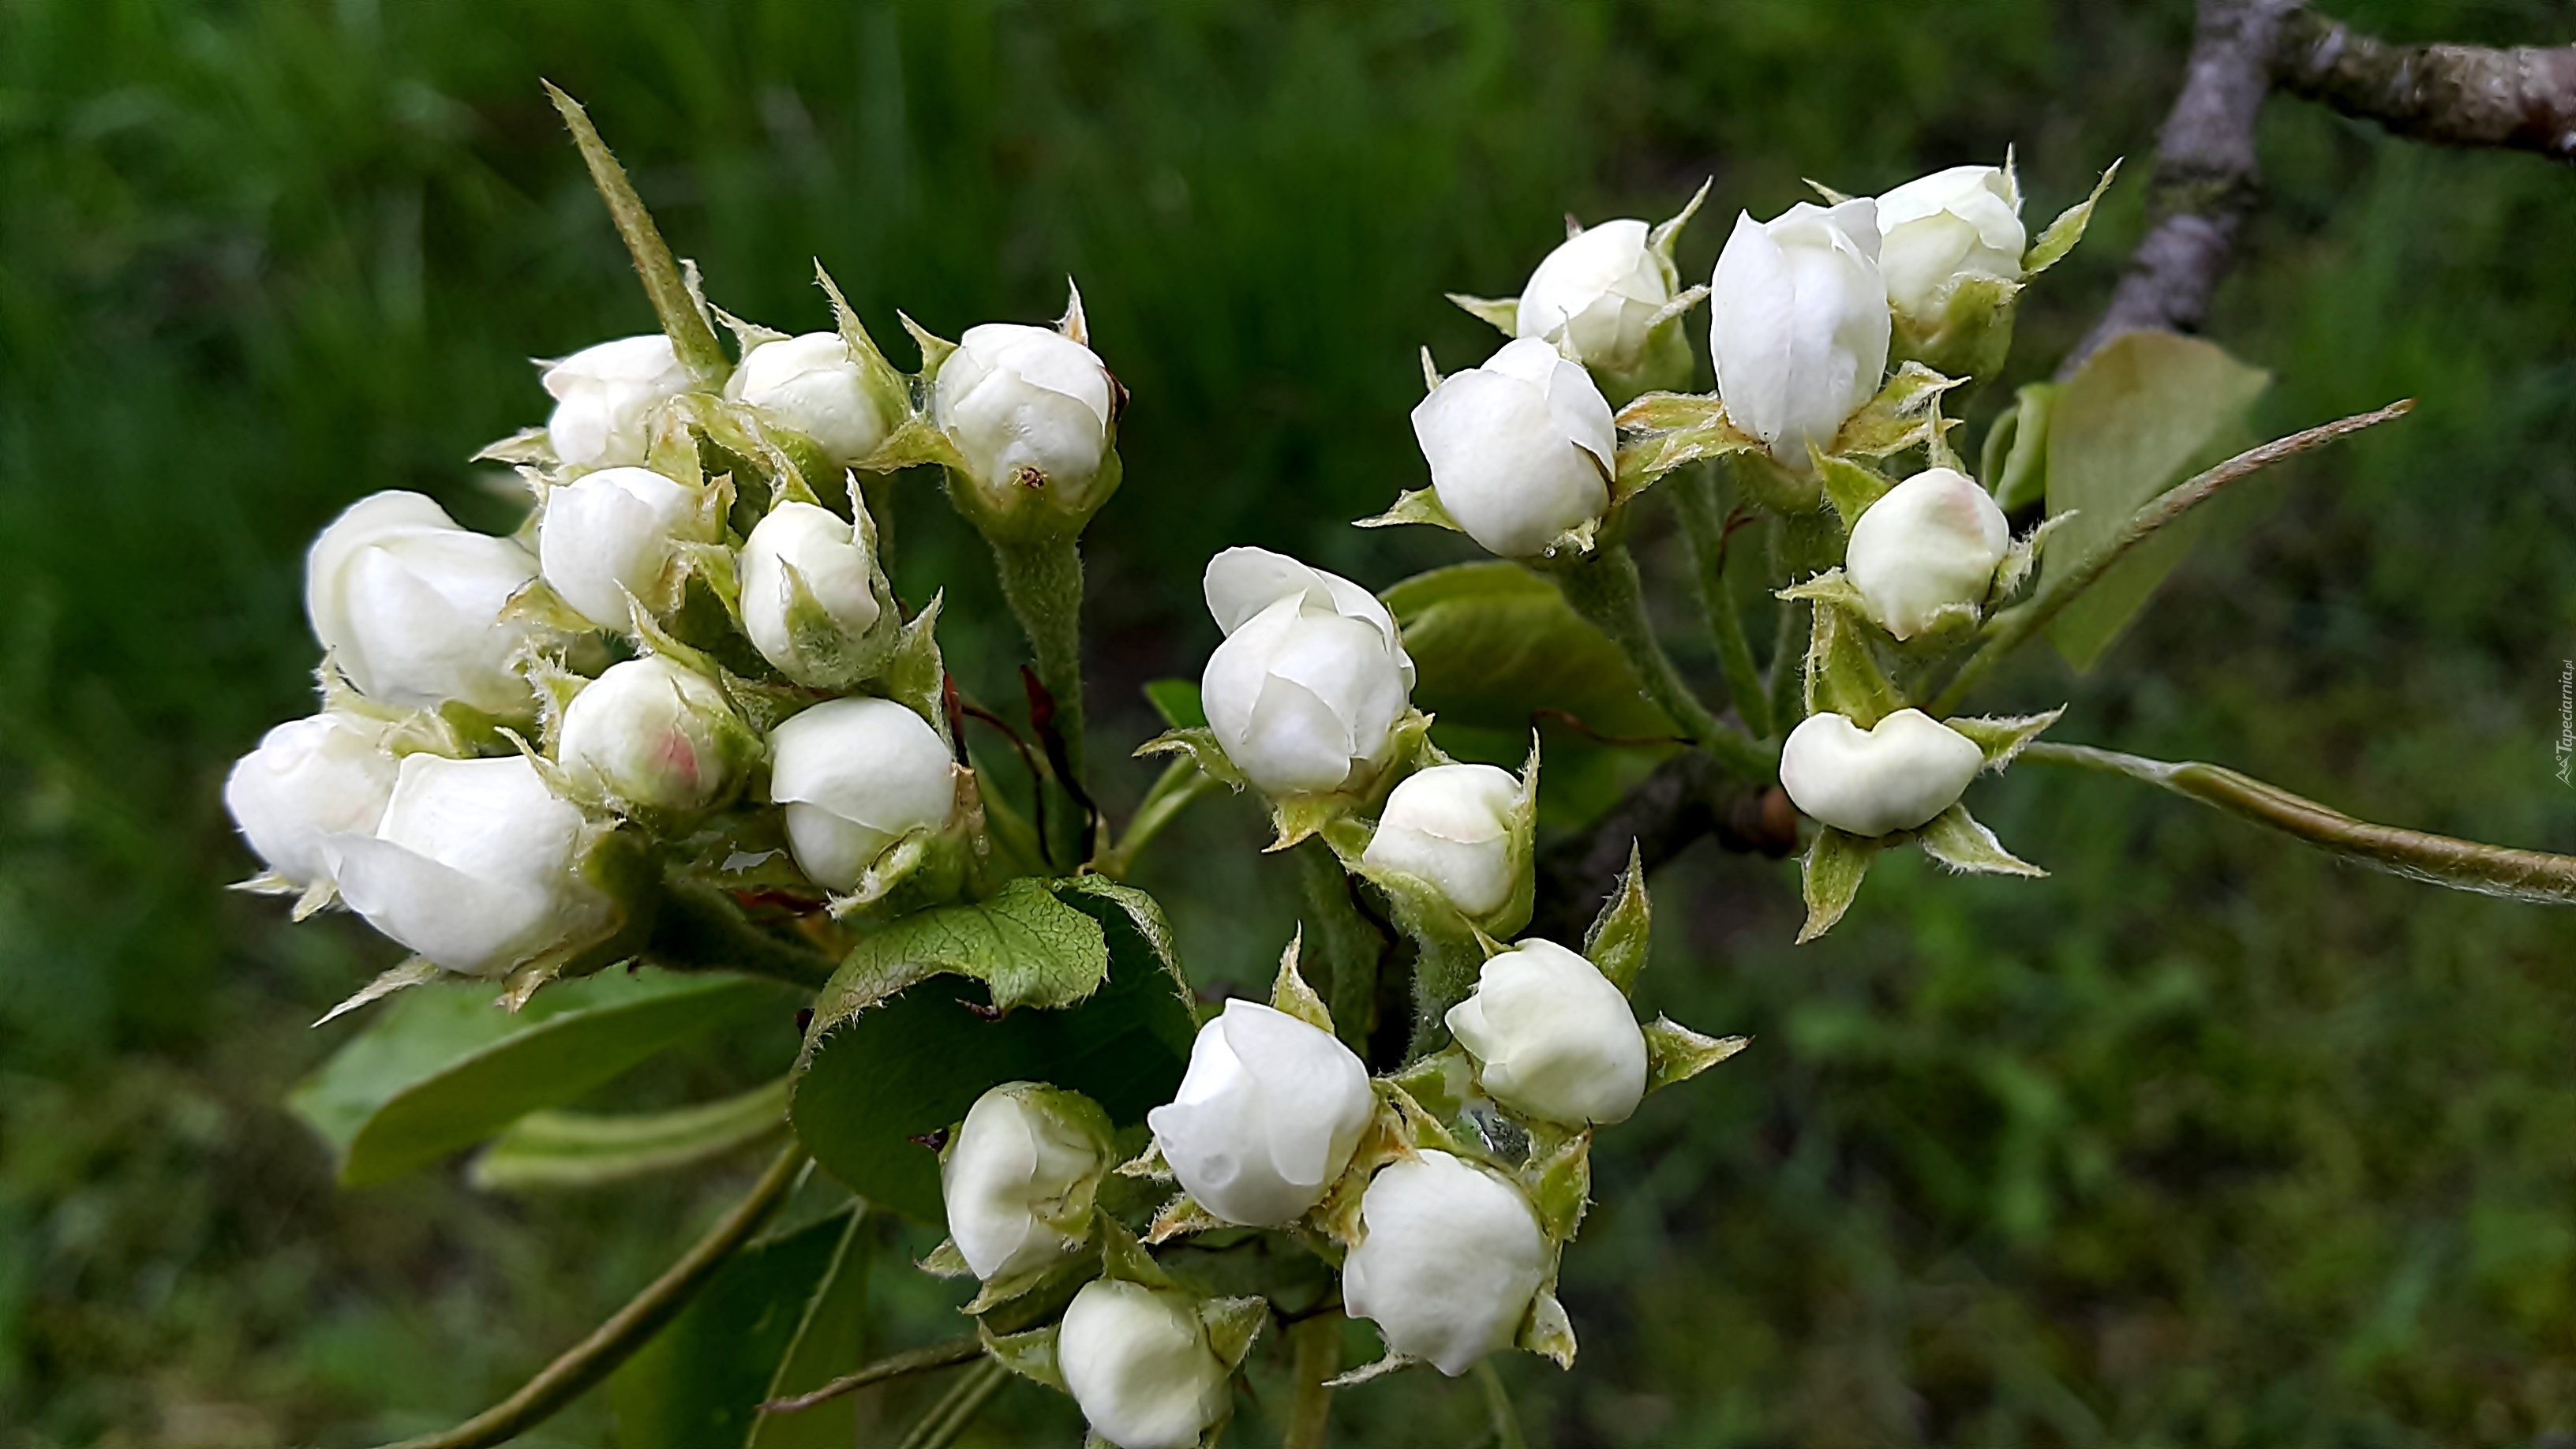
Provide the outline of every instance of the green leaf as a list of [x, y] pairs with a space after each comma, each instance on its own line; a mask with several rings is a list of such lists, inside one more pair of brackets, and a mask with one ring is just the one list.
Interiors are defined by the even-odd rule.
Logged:
[[1651, 910], [1639, 848], [1633, 839], [1630, 859], [1616, 887], [1587, 931], [1582, 954], [1624, 993], [1632, 992], [1637, 978], [1646, 963], [1651, 939]]
[[1108, 968], [1107, 947], [1097, 920], [1059, 900], [1048, 881], [1026, 878], [1009, 882], [986, 901], [938, 907], [913, 914], [862, 940], [851, 952], [815, 1001], [816, 1023], [844, 1019], [926, 977], [944, 973], [970, 977], [989, 986], [992, 1009], [1005, 1012], [1024, 1005], [1051, 1009], [1080, 1001], [1098, 987]]
[[[868, 1316], [869, 1281], [874, 1251], [864, 1209], [850, 1217], [849, 1227], [823, 1280], [807, 1300], [800, 1324], [763, 1397], [769, 1401], [815, 1391], [863, 1360]], [[849, 1410], [822, 1406], [797, 1413], [757, 1416], [745, 1449], [846, 1449], [852, 1440]]]
[[541, 82], [569, 129], [636, 267], [650, 301], [680, 361], [699, 387], [711, 389], [722, 384], [729, 364], [651, 216], [579, 102], [549, 82]]
[[507, 1192], [595, 1187], [690, 1166], [747, 1145], [784, 1126], [787, 1084], [783, 1077], [737, 1096], [664, 1112], [610, 1115], [555, 1111], [533, 1112], [502, 1132], [474, 1162], [468, 1178], [477, 1189]]
[[[1013, 881], [988, 907], [1012, 895], [1011, 918], [1042, 923], [1035, 929], [955, 925], [918, 934], [920, 943], [1073, 941], [1098, 954], [1088, 991], [1064, 994], [1079, 973], [1065, 962], [1007, 965], [1005, 979], [1041, 981], [1071, 1004], [1059, 1009], [1020, 1009], [993, 1018], [978, 977], [918, 970], [881, 942], [922, 918], [909, 918], [862, 946], [822, 995], [793, 1079], [790, 1119], [824, 1168], [863, 1197], [931, 1222], [941, 1219], [936, 1157], [912, 1139], [951, 1127], [984, 1091], [1009, 1080], [1043, 1082], [1089, 1095], [1121, 1126], [1133, 1124], [1176, 1090], [1196, 1026], [1158, 909], [1131, 888], [1087, 877], [1074, 881]], [[1029, 892], [1049, 892], [1048, 907], [1029, 900]], [[890, 980], [906, 983], [899, 991], [877, 989]]]
[[1961, 872], [2044, 877], [2048, 872], [2014, 857], [1987, 828], [1975, 821], [1963, 804], [1955, 804], [1915, 832], [1925, 852], [1946, 866]]
[[[864, 1275], [863, 1223], [856, 1212], [835, 1215], [791, 1233], [753, 1243], [729, 1262], [676, 1319], [610, 1377], [607, 1391], [621, 1449], [716, 1449], [748, 1443], [761, 1416], [758, 1408], [782, 1370], [817, 1300], [845, 1315], [849, 1307], [835, 1291], [838, 1265], [855, 1256]], [[851, 1434], [850, 1409], [846, 1404], [779, 1418], [778, 1431], [763, 1444], [848, 1444]], [[821, 1421], [814, 1429], [797, 1423], [795, 1437], [784, 1432], [798, 1418]], [[837, 1418], [837, 1438], [824, 1437]]]
[[491, 1005], [491, 982], [415, 989], [399, 997], [289, 1096], [289, 1105], [340, 1154], [340, 1181], [359, 1186], [389, 1180], [490, 1137], [530, 1112], [571, 1102], [654, 1054], [754, 1008], [785, 1005], [779, 987], [730, 976], [611, 971], [551, 987], [514, 1015]]
[[1801, 945], [1822, 935], [1838, 922], [1853, 902], [1879, 845], [1829, 826], [1820, 828], [1803, 861], [1803, 894], [1808, 914], [1796, 941]]
[[1142, 691], [1169, 728], [1178, 729], [1205, 728], [1208, 723], [1197, 682], [1185, 679], [1165, 679], [1148, 682]]
[[1554, 584], [1515, 563], [1483, 562], [1435, 570], [1398, 582], [1381, 596], [1398, 620], [1418, 674], [1413, 703], [1437, 718], [1432, 733], [1443, 749], [1461, 758], [1515, 768], [1528, 753], [1533, 729], [1553, 710], [1580, 722], [1586, 734], [1560, 722], [1547, 725], [1548, 778], [1540, 800], [1548, 823], [1579, 823], [1605, 807], [1660, 759], [1677, 749], [1678, 728], [1646, 698], [1619, 648], [1571, 608]]
[[2046, 448], [2052, 415], [2062, 384], [2033, 382], [2017, 390], [2015, 408], [1994, 421], [1985, 440], [1980, 475], [2000, 505], [2008, 514], [2042, 502], [2046, 495]]
[[1684, 1081], [1735, 1055], [1751, 1043], [1746, 1036], [1708, 1037], [1661, 1016], [1643, 1029], [1649, 1058], [1648, 1088], [1650, 1092]]
[[[2055, 534], [2042, 564], [2042, 585], [2073, 572], [2114, 543], [2137, 510], [2194, 471], [2195, 465], [2223, 453], [2240, 428], [2247, 410], [2269, 383], [2269, 374], [2235, 359], [2213, 343], [2159, 331], [2136, 331], [2116, 338], [2097, 351], [2059, 393], [2049, 424], [2046, 457], [2046, 512], [2075, 514]], [[2193, 514], [2147, 539], [2065, 607], [2050, 626], [2050, 638], [2077, 669], [2089, 669], [2187, 550], [2198, 521]]]

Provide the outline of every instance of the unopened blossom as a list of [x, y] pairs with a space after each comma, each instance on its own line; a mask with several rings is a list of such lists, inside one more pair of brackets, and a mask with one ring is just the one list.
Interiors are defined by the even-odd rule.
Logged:
[[1877, 393], [1886, 366], [1893, 323], [1878, 265], [1880, 238], [1874, 204], [1865, 197], [1826, 208], [1802, 202], [1766, 224], [1741, 214], [1712, 277], [1712, 358], [1727, 415], [1732, 424], [1766, 443], [1777, 461], [1799, 472], [1809, 467], [1808, 448], [1827, 448], [1847, 418]]
[[541, 381], [556, 403], [546, 430], [550, 448], [563, 463], [583, 469], [635, 465], [645, 462], [651, 410], [662, 401], [689, 389], [691, 379], [667, 336], [657, 333], [599, 343], [548, 365]]
[[629, 625], [629, 597], [653, 605], [662, 597], [662, 580], [677, 541], [711, 541], [717, 522], [706, 517], [704, 492], [642, 467], [613, 467], [586, 474], [568, 484], [548, 490], [539, 522], [538, 555], [542, 576], [557, 596], [596, 626], [622, 630]]
[[568, 777], [577, 785], [624, 806], [676, 811], [698, 810], [714, 803], [738, 780], [755, 738], [715, 681], [662, 655], [630, 659], [612, 666], [571, 700], [563, 715], [557, 753]]
[[884, 439], [892, 424], [842, 338], [835, 332], [816, 332], [765, 342], [748, 351], [726, 385], [726, 396], [756, 408], [776, 422], [810, 438], [834, 464], [846, 468], [866, 459]]
[[2011, 546], [2006, 515], [1984, 488], [1958, 470], [1939, 466], [1911, 476], [1870, 504], [1851, 530], [1844, 571], [1865, 599], [1870, 615], [1900, 640], [1929, 628], [1945, 610], [1980, 608], [1991, 590], [1995, 572]]
[[942, 1195], [950, 1237], [977, 1278], [988, 1282], [1046, 1266], [1078, 1246], [1088, 1226], [1092, 1190], [1110, 1163], [1109, 1121], [1097, 1106], [1075, 1094], [1019, 1081], [990, 1089], [969, 1109], [941, 1164]]
[[818, 884], [838, 892], [851, 890], [889, 847], [909, 833], [945, 829], [956, 809], [956, 767], [945, 742], [919, 715], [890, 699], [853, 697], [826, 701], [793, 716], [771, 732], [770, 799], [783, 805], [791, 851], [799, 867]]
[[1211, 1346], [1196, 1302], [1181, 1292], [1111, 1279], [1095, 1279], [1077, 1293], [1063, 1316], [1056, 1340], [1057, 1369], [1093, 1432], [1118, 1449], [1191, 1449], [1229, 1410], [1229, 1370]]
[[834, 682], [838, 657], [877, 626], [883, 611], [873, 587], [873, 564], [865, 536], [848, 520], [814, 503], [781, 502], [755, 526], [741, 550], [738, 574], [743, 621], [753, 644], [770, 663], [792, 679], [817, 685]]
[[301, 888], [332, 879], [325, 838], [338, 833], [373, 833], [394, 788], [400, 762], [385, 749], [387, 723], [334, 710], [277, 725], [228, 774], [222, 798], [240, 831], [272, 875]]
[[1434, 491], [1451, 518], [1482, 546], [1505, 558], [1537, 556], [1568, 531], [1598, 520], [1609, 505], [1608, 482], [1615, 468], [1615, 430], [1609, 406], [1586, 368], [1561, 356], [1552, 344], [1527, 337], [1508, 343], [1482, 366], [1446, 377], [1410, 415], [1418, 443], [1429, 463]]
[[1376, 1107], [1365, 1065], [1332, 1034], [1260, 1003], [1235, 998], [1198, 1033], [1176, 1100], [1147, 1114], [1156, 1143], [1181, 1185], [1199, 1205], [1226, 1222], [1273, 1227], [1292, 1221], [1316, 1204], [1347, 1164]]
[[537, 574], [537, 561], [515, 541], [462, 530], [435, 502], [417, 493], [390, 490], [359, 500], [323, 530], [307, 554], [306, 603], [311, 625], [336, 666], [363, 695], [386, 704], [426, 709], [454, 699], [495, 716], [522, 712], [530, 702], [530, 690], [512, 665], [529, 627], [501, 617], [503, 608]]
[[[1566, 348], [1588, 368], [1617, 378], [1637, 374], [1648, 364], [1650, 348], [1658, 341], [1655, 319], [1678, 292], [1678, 280], [1671, 262], [1650, 245], [1651, 227], [1643, 220], [1621, 218], [1588, 228], [1560, 243], [1534, 270], [1516, 302], [1516, 336]], [[1662, 326], [1678, 329], [1678, 319], [1666, 319]]]
[[1117, 386], [1098, 356], [1087, 346], [1046, 327], [989, 322], [970, 328], [939, 368], [932, 387], [931, 417], [963, 458], [974, 503], [988, 520], [1022, 520], [1032, 509], [1077, 520], [1087, 518], [1118, 484], [1118, 472], [1111, 449]]
[[1261, 791], [1273, 795], [1342, 790], [1366, 783], [1392, 756], [1394, 727], [1406, 712], [1415, 672], [1385, 606], [1358, 585], [1267, 550], [1237, 547], [1218, 554], [1207, 567], [1204, 590], [1211, 613], [1227, 637], [1211, 655], [1202, 678], [1202, 698], [1211, 729], [1230, 760]]
[[1399, 782], [1390, 794], [1362, 859], [1364, 869], [1402, 873], [1428, 885], [1460, 913], [1473, 919], [1490, 915], [1509, 901], [1517, 883], [1515, 837], [1519, 832], [1520, 784], [1509, 772], [1485, 764], [1452, 764], [1423, 768]]
[[1983, 750], [1974, 742], [1915, 708], [1892, 713], [1866, 731], [1838, 712], [1812, 714], [1793, 730], [1784, 744], [1780, 775], [1783, 788], [1799, 809], [1820, 822], [1857, 836], [1872, 837], [1923, 825], [1956, 803], [1984, 764]]
[[1589, 959], [1553, 942], [1531, 938], [1484, 962], [1476, 991], [1448, 1011], [1445, 1023], [1477, 1064], [1479, 1084], [1501, 1104], [1532, 1116], [1571, 1125], [1617, 1123], [1631, 1115], [1644, 1095], [1647, 1069], [1646, 1045], [1628, 1000]]
[[2020, 197], [2009, 173], [1993, 166], [1965, 165], [1922, 176], [1875, 198], [1881, 237], [1879, 262], [1888, 300], [1897, 313], [1929, 325], [1939, 319], [1961, 281], [1976, 277], [2019, 282], [2027, 236], [2019, 214]]
[[1427, 1360], [1452, 1378], [1464, 1373], [1490, 1351], [1510, 1345], [1547, 1271], [1547, 1246], [1535, 1214], [1520, 1188], [1447, 1152], [1428, 1150], [1385, 1166], [1372, 1178], [1362, 1197], [1363, 1237], [1344, 1262], [1343, 1297], [1349, 1314], [1375, 1322], [1390, 1351]]

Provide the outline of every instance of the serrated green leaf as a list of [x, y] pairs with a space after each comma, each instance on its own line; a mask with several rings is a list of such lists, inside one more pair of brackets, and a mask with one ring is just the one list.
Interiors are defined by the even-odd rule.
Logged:
[[387, 1181], [488, 1138], [531, 1112], [568, 1103], [666, 1048], [762, 1005], [785, 1009], [787, 997], [771, 983], [727, 976], [613, 971], [553, 986], [514, 1015], [493, 1006], [490, 981], [425, 987], [401, 995], [289, 1095], [289, 1105], [340, 1154], [339, 1180], [351, 1186]]
[[1648, 1049], [1648, 1092], [1687, 1080], [1742, 1051], [1750, 1042], [1749, 1036], [1708, 1037], [1660, 1016], [1642, 1029]]
[[[977, 981], [954, 973], [914, 977], [909, 987], [891, 995], [873, 992], [874, 981], [836, 981], [822, 996], [794, 1077], [789, 1117], [799, 1135], [833, 1176], [870, 1200], [933, 1223], [942, 1217], [936, 1157], [911, 1139], [952, 1126], [984, 1091], [1007, 1080], [1038, 1081], [1090, 1096], [1121, 1126], [1135, 1123], [1175, 1091], [1196, 1029], [1186, 989], [1123, 886], [1029, 881], [1012, 885], [1057, 891], [1056, 909], [1079, 920], [1102, 948], [1107, 979], [1066, 1009], [1015, 1009], [994, 1020]], [[1058, 918], [1050, 930], [1079, 935]]]
[[[2138, 331], [2115, 338], [2093, 354], [2059, 394], [2047, 429], [2046, 512], [2074, 514], [2053, 538], [2042, 566], [2042, 586], [2087, 564], [2094, 554], [2112, 546], [2138, 509], [2193, 472], [2195, 465], [2227, 451], [2251, 405], [2268, 385], [2270, 374], [2239, 361], [2211, 342], [2160, 331]], [[2048, 633], [2060, 652], [2079, 670], [2092, 665], [2186, 552], [2200, 515], [2191, 513], [2136, 547], [2057, 615]]]
[[1949, 728], [1976, 743], [1984, 753], [1987, 769], [1999, 771], [2008, 766], [2018, 753], [2065, 713], [2062, 707], [2042, 714], [2013, 717], [1954, 717], [1943, 721]]
[[1615, 888], [1586, 932], [1582, 954], [1624, 993], [1631, 993], [1647, 961], [1651, 942], [1651, 908], [1638, 844], [1632, 839], [1630, 858]]
[[990, 899], [920, 911], [860, 940], [815, 1001], [816, 1024], [843, 1020], [929, 976], [944, 973], [973, 978], [989, 987], [992, 1008], [1001, 1012], [1021, 1007], [1058, 1008], [1081, 1001], [1097, 988], [1109, 969], [1106, 942], [1097, 919], [1061, 901], [1048, 880], [1024, 879], [1008, 882]]
[[1963, 804], [1955, 804], [1915, 833], [1925, 852], [1943, 864], [1961, 872], [2044, 877], [2048, 872], [2014, 857], [1987, 828], [1975, 821]]
[[503, 1131], [473, 1163], [468, 1180], [481, 1190], [509, 1192], [596, 1187], [690, 1166], [752, 1143], [785, 1125], [786, 1085], [784, 1077], [737, 1096], [663, 1112], [613, 1115], [552, 1111], [533, 1112]]
[[1801, 945], [1822, 935], [1840, 920], [1854, 900], [1879, 846], [1875, 841], [1855, 837], [1831, 826], [1820, 828], [1803, 860], [1802, 891], [1808, 914], [1796, 941]]
[[1144, 694], [1168, 727], [1174, 729], [1206, 728], [1208, 724], [1198, 682], [1185, 679], [1164, 679], [1149, 682], [1143, 687]]
[[[708, 1449], [747, 1444], [761, 1415], [758, 1407], [780, 1375], [817, 1298], [831, 1296], [833, 1270], [860, 1229], [855, 1213], [844, 1213], [780, 1237], [757, 1242], [740, 1251], [666, 1328], [609, 1377], [608, 1395], [621, 1449]], [[802, 1416], [778, 1416], [778, 1437], [762, 1439], [762, 1444], [848, 1443], [851, 1423], [845, 1405], [839, 1413], [821, 1409]], [[787, 1425], [800, 1417], [822, 1420], [817, 1429], [839, 1428], [837, 1441], [807, 1429], [801, 1437], [785, 1437]]]

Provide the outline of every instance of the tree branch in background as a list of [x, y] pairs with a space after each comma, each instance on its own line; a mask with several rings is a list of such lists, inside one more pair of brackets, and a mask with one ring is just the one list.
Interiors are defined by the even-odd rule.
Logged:
[[1775, 787], [1749, 788], [1705, 753], [1687, 750], [1666, 760], [1593, 824], [1542, 852], [1537, 862], [1536, 903], [1530, 934], [1553, 941], [1578, 941], [1629, 861], [1631, 842], [1649, 872], [1672, 859], [1704, 835], [1716, 834], [1727, 848], [1784, 857], [1797, 847], [1797, 818], [1784, 793]]
[[2530, 150], [2559, 161], [2576, 162], [2576, 46], [2495, 48], [2440, 44], [2400, 46], [2355, 33], [2341, 23], [2302, 9], [2283, 21], [2272, 58], [2271, 81], [2281, 91], [2325, 104], [2348, 116], [2376, 122], [2396, 136], [2437, 144]]
[[2137, 330], [2197, 331], [2217, 284], [2232, 261], [2236, 233], [2261, 192], [2254, 128], [2270, 84], [2271, 62], [2285, 20], [2301, 8], [2299, 0], [2202, 0], [2183, 86], [2159, 134], [2157, 162], [2149, 184], [2150, 225], [2102, 318], [2059, 367], [2060, 378], [2071, 376], [2094, 351], [2114, 337]]

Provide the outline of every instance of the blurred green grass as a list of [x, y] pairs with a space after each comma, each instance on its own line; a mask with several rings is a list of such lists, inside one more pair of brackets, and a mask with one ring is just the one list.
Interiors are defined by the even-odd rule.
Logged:
[[[2017, 144], [2035, 212], [2051, 213], [2119, 153], [2143, 167], [2189, 31], [2189, 5], [1465, 0], [751, 0], [0, 2], [0, 1445], [352, 1443], [470, 1412], [633, 1290], [727, 1184], [512, 1202], [477, 1198], [450, 1172], [346, 1194], [276, 1100], [339, 1036], [301, 1025], [394, 953], [343, 920], [301, 927], [217, 888], [248, 870], [215, 799], [228, 760], [307, 698], [298, 562], [310, 532], [361, 492], [420, 487], [487, 525], [507, 515], [461, 459], [542, 413], [526, 363], [650, 322], [536, 77], [583, 96], [720, 304], [785, 327], [822, 325], [809, 262], [823, 260], [883, 339], [899, 305], [934, 329], [1054, 315], [1078, 276], [1101, 350], [1132, 389], [1126, 490], [1093, 531], [1099, 727], [1142, 737], [1141, 680], [1194, 670], [1214, 637], [1195, 601], [1200, 562], [1229, 542], [1270, 543], [1377, 584], [1461, 555], [1446, 539], [1344, 528], [1420, 475], [1406, 423], [1421, 342], [1459, 366], [1491, 343], [1440, 291], [1509, 292], [1571, 212], [1658, 216], [1715, 174], [1684, 268], [1704, 272], [1733, 209], [1786, 206], [1805, 174], [1857, 191]], [[2118, 782], [2021, 772], [1978, 809], [2053, 879], [2033, 886], [1884, 869], [1834, 938], [1793, 953], [1785, 871], [1705, 851], [1668, 873], [1651, 1004], [1757, 1048], [1605, 1142], [1598, 1210], [1568, 1268], [1583, 1367], [1506, 1366], [1539, 1442], [1584, 1445], [2511, 1443], [2576, 1430], [2576, 918], [2361, 876]], [[2033, 659], [1996, 685], [1999, 706], [2073, 701], [2065, 736], [2231, 764], [2378, 819], [2576, 850], [2576, 798], [2550, 777], [2561, 660], [2576, 652], [2576, 184], [2538, 160], [2418, 150], [2298, 104], [2274, 103], [2262, 137], [2271, 186], [2214, 332], [2278, 379], [2259, 420], [2274, 431], [2414, 394], [2410, 420], [2261, 482], [2091, 679]], [[1236, 810], [1192, 818], [1151, 872], [1202, 978], [1256, 976], [1286, 931], [1291, 887]], [[950, 654], [972, 687], [1003, 694], [1015, 649], [973, 541], [922, 488], [902, 505], [903, 590], [952, 589]], [[2019, 371], [2042, 376], [2095, 310], [2140, 222], [2134, 184], [2024, 313]], [[2328, 10], [2394, 37], [2565, 43], [2576, 29], [2543, 0], [2334, 0]], [[1405, 1381], [1342, 1396], [1352, 1443], [1471, 1442], [1481, 1423], [1471, 1386]], [[1062, 1406], [1010, 1394], [987, 1442], [1071, 1434]], [[620, 1091], [678, 1095], [728, 1070], [714, 1045]], [[550, 1442], [604, 1441], [587, 1405]], [[901, 1312], [932, 1325], [944, 1300], [912, 1287]]]

